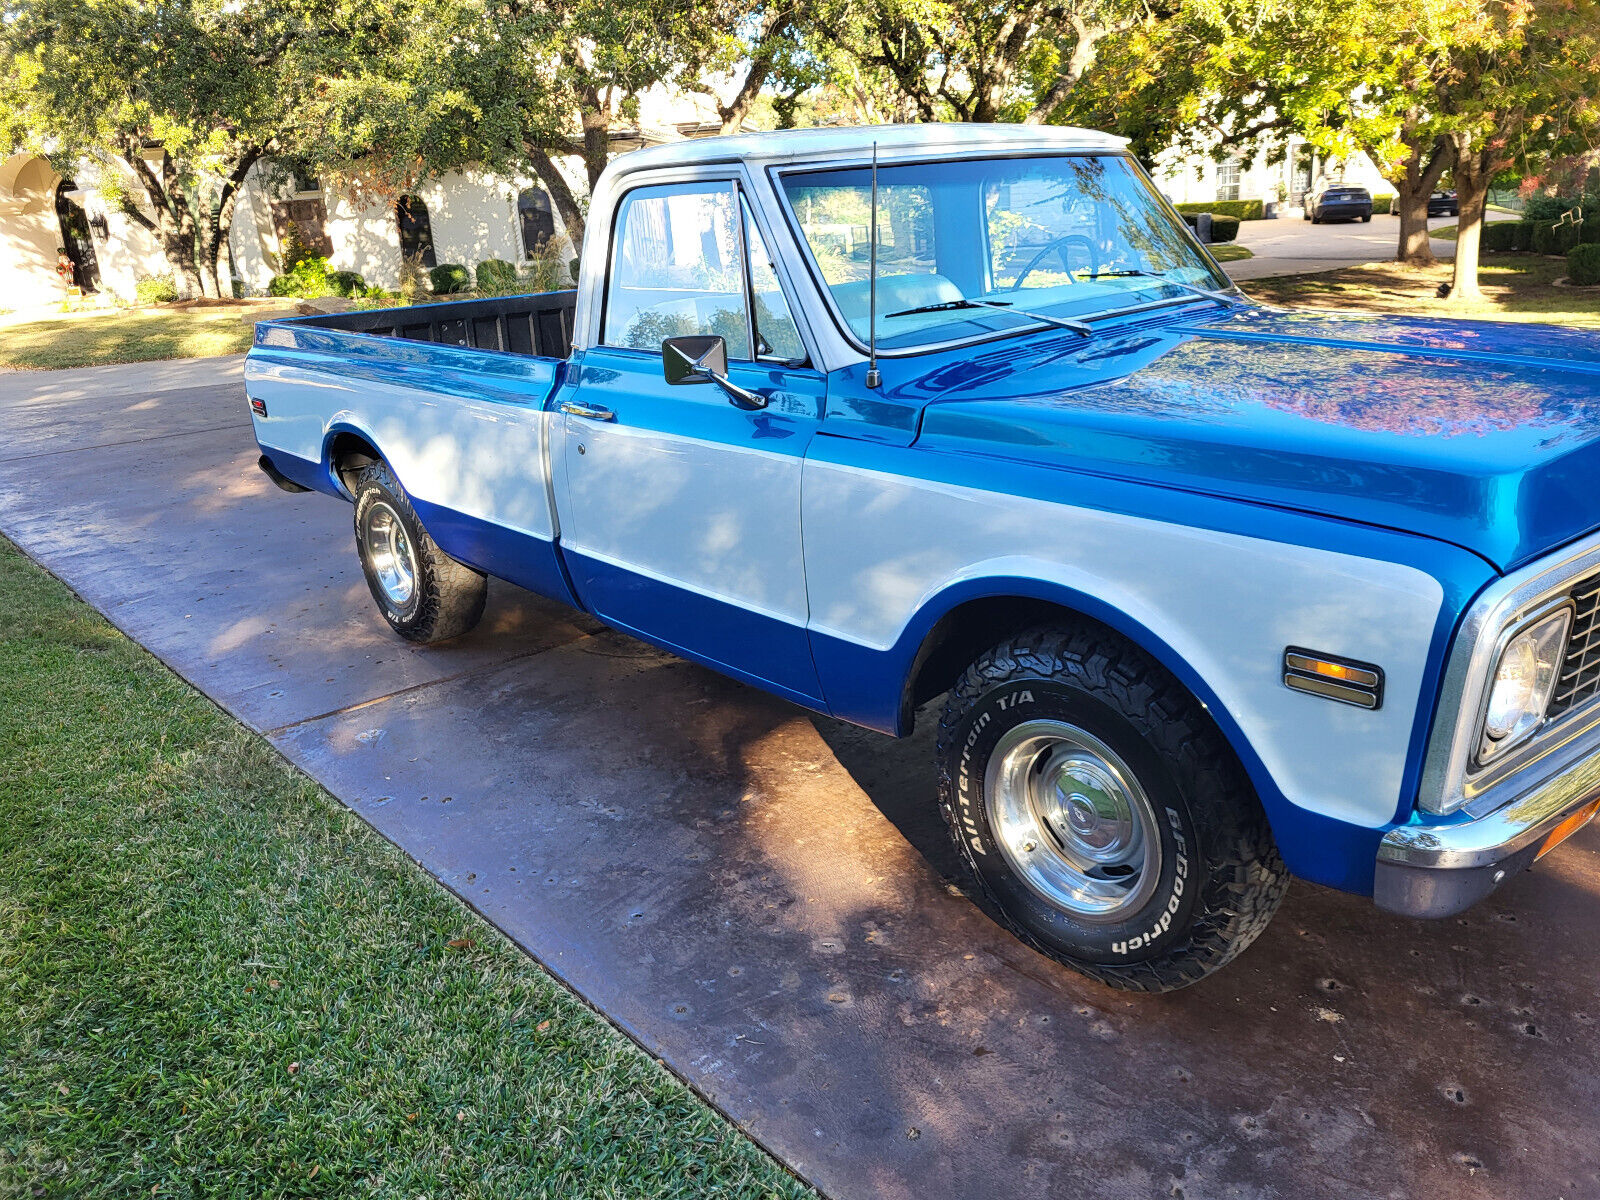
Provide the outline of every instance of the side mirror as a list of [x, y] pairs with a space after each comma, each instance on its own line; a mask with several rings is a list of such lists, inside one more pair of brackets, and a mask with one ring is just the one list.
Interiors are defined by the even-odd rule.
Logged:
[[719, 376], [726, 378], [728, 366], [726, 342], [723, 337], [715, 335], [687, 335], [664, 339], [662, 343], [663, 371], [666, 382], [675, 385], [713, 382]]
[[765, 409], [769, 402], [767, 396], [746, 389], [732, 382], [727, 375], [728, 363], [726, 343], [723, 337], [715, 335], [686, 335], [666, 339], [662, 342], [663, 372], [666, 383], [674, 385], [708, 383], [716, 383], [736, 407], [748, 410]]

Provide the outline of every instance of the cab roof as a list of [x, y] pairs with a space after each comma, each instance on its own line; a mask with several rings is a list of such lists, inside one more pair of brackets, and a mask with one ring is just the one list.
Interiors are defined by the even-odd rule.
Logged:
[[1008, 155], [1023, 152], [1120, 151], [1128, 140], [1102, 132], [1070, 127], [983, 123], [927, 123], [890, 125], [816, 128], [730, 135], [668, 143], [616, 156], [612, 166], [619, 173], [644, 169], [742, 161], [771, 165], [822, 159], [852, 158], [869, 155], [875, 142], [881, 159], [903, 158], [930, 151], [965, 156], [994, 152]]

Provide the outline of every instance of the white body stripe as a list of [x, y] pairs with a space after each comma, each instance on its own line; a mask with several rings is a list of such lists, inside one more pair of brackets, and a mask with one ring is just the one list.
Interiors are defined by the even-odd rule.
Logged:
[[[1017, 576], [1050, 581], [1095, 597], [1160, 636], [1216, 692], [1287, 797], [1299, 806], [1373, 828], [1393, 819], [1427, 657], [1444, 592], [1435, 578], [1410, 567], [1331, 552], [811, 461], [806, 466], [804, 501], [807, 571], [814, 630], [880, 650], [892, 646], [923, 603], [955, 582], [985, 576]], [[1293, 644], [1380, 664], [1387, 675], [1384, 705], [1377, 713], [1292, 691], [1281, 684], [1282, 655]]]

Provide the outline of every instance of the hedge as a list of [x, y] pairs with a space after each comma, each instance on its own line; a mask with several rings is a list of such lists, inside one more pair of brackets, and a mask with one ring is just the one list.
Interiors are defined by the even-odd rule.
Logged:
[[460, 264], [442, 264], [431, 269], [429, 275], [431, 288], [435, 294], [449, 294], [468, 291], [471, 281], [471, 276], [467, 268]]
[[1579, 225], [1554, 221], [1535, 221], [1533, 231], [1532, 248], [1535, 253], [1546, 255], [1565, 255], [1579, 243]]
[[[1211, 236], [1212, 243], [1232, 241], [1237, 237], [1240, 221], [1239, 217], [1213, 214]], [[1192, 229], [1197, 229], [1198, 213], [1181, 213], [1185, 223]]]
[[1481, 236], [1481, 247], [1484, 251], [1499, 252], [1511, 252], [1519, 249], [1519, 242], [1522, 232], [1520, 227], [1524, 222], [1507, 221], [1487, 223], [1483, 226]]
[[1584, 243], [1573, 248], [1567, 255], [1567, 277], [1570, 282], [1577, 285], [1588, 286], [1600, 284], [1600, 243]]
[[1514, 222], [1517, 232], [1515, 250], [1525, 253], [1531, 252], [1533, 248], [1533, 239], [1536, 222], [1526, 219]]
[[1248, 200], [1226, 201], [1222, 200], [1200, 203], [1185, 203], [1176, 206], [1179, 212], [1185, 214], [1198, 214], [1204, 212], [1235, 217], [1241, 220], [1255, 220], [1264, 219], [1264, 203], [1261, 199]]
[[1393, 194], [1380, 193], [1373, 195], [1373, 213], [1393, 214], [1394, 205], [1399, 197]]
[[1584, 219], [1580, 228], [1580, 242], [1586, 244], [1600, 243], [1600, 206], [1596, 206]]
[[137, 304], [146, 305], [172, 302], [178, 300], [178, 292], [172, 280], [167, 278], [143, 278], [136, 281], [135, 298]]
[[489, 259], [478, 263], [475, 270], [475, 276], [478, 290], [488, 292], [513, 290], [517, 283], [517, 268], [507, 260]]

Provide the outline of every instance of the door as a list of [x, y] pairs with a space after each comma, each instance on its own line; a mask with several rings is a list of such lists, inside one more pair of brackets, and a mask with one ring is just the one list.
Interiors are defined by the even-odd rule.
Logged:
[[[566, 502], [561, 512], [561, 548], [583, 603], [610, 623], [803, 702], [817, 704], [820, 696], [806, 631], [807, 608], [800, 526], [800, 485], [803, 457], [822, 416], [825, 377], [812, 368], [761, 235], [732, 180], [636, 187], [622, 197], [617, 209], [599, 343], [583, 352], [575, 387], [566, 392], [561, 434]], [[717, 383], [670, 385], [663, 379], [662, 339], [688, 334], [716, 334], [727, 340], [730, 381], [768, 401], [759, 410], [736, 406]]]
[[73, 269], [73, 284], [86, 294], [98, 291], [101, 280], [91, 229], [84, 211], [69, 195], [77, 186], [71, 181], [63, 181], [57, 189], [56, 206], [63, 245]]

